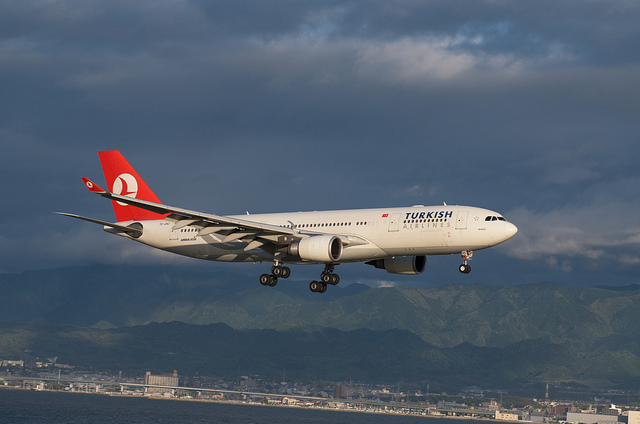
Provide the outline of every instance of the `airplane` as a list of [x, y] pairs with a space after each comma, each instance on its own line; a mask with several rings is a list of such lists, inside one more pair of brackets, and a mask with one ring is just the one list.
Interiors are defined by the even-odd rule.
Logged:
[[254, 214], [224, 216], [193, 211], [163, 204], [118, 150], [98, 151], [108, 190], [104, 190], [88, 178], [81, 178], [89, 191], [111, 200], [116, 217], [115, 223], [63, 212], [55, 213], [102, 225], [104, 231], [173, 253], [205, 260], [232, 262], [273, 262], [270, 273], [261, 274], [259, 280], [262, 285], [275, 287], [279, 278], [286, 279], [291, 275], [291, 269], [284, 264], [320, 264], [325, 266], [318, 281], [312, 281], [309, 287], [312, 292], [324, 293], [329, 285], [338, 285], [340, 278], [334, 267], [342, 263], [363, 262], [393, 274], [415, 275], [424, 272], [427, 255], [461, 254], [462, 260], [459, 271], [468, 275], [471, 269], [469, 263], [474, 251], [495, 246], [513, 237], [519, 229], [497, 212], [471, 206], [424, 206], [283, 213]]

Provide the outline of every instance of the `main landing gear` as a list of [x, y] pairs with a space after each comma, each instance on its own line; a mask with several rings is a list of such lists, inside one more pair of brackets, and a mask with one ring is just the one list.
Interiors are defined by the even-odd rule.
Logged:
[[468, 261], [472, 259], [473, 253], [473, 251], [462, 251], [461, 254], [463, 262], [464, 263], [459, 266], [459, 271], [462, 273], [466, 274], [470, 273], [471, 269], [470, 265], [468, 265]]
[[[312, 281], [309, 287], [312, 292], [323, 293], [327, 290], [327, 285], [336, 285], [340, 282], [340, 278], [338, 274], [334, 273], [334, 264], [326, 264], [324, 270], [321, 274], [320, 281]], [[276, 262], [271, 269], [271, 274], [262, 274], [260, 277], [260, 283], [265, 286], [276, 286], [279, 278], [288, 278], [291, 274], [290, 268], [283, 266]]]
[[278, 282], [278, 278], [284, 278], [284, 279], [288, 278], [291, 274], [290, 268], [285, 266], [281, 266], [277, 261], [271, 268], [271, 274], [262, 274], [260, 277], [260, 282], [262, 285], [274, 287]]
[[326, 291], [328, 284], [336, 285], [340, 282], [340, 278], [338, 274], [334, 273], [334, 265], [327, 264], [324, 271], [322, 272], [320, 281], [312, 281], [309, 287], [312, 292], [324, 293]]

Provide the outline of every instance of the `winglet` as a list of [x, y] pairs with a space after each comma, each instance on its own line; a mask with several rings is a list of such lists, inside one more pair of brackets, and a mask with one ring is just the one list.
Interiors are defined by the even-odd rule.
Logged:
[[101, 188], [96, 184], [87, 178], [82, 178], [82, 180], [85, 184], [85, 185], [91, 192], [98, 193], [106, 193], [106, 191]]

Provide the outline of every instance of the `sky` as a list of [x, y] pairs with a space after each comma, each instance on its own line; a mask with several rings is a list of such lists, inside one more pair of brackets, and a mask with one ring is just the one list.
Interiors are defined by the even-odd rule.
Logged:
[[[459, 256], [431, 257], [422, 276], [397, 276], [360, 264], [340, 265], [343, 280], [381, 286], [405, 284], [421, 287], [445, 283], [521, 284], [543, 282], [622, 285], [640, 283], [640, 14], [638, 1], [585, 0], [541, 1], [462, 0], [414, 1], [163, 1], [14, 1], [0, 2], [0, 194], [4, 212], [0, 225], [0, 273], [89, 264], [159, 264], [260, 275], [269, 265], [221, 264], [174, 256], [104, 233], [99, 226], [53, 214], [58, 210], [106, 220], [115, 219], [108, 201], [86, 191], [81, 176], [104, 182], [97, 151], [119, 149], [166, 204], [204, 212], [225, 214], [446, 204], [472, 205], [497, 211], [520, 228], [516, 237], [499, 246], [475, 253], [471, 275], [458, 273]], [[321, 266], [298, 266], [292, 271], [302, 279], [320, 274]]]

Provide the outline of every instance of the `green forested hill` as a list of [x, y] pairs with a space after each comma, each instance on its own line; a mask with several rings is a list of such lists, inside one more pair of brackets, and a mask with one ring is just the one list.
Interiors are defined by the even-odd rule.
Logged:
[[[162, 365], [185, 358], [190, 367], [214, 370], [221, 363], [235, 370], [252, 365], [264, 370], [281, 367], [297, 369], [302, 373], [347, 374], [375, 380], [399, 378], [434, 379], [438, 372], [452, 381], [472, 380], [501, 382], [563, 380], [605, 385], [629, 383], [640, 377], [640, 287], [612, 288], [585, 287], [545, 283], [514, 286], [448, 285], [427, 289], [400, 287], [374, 289], [358, 285], [336, 287], [324, 294], [311, 293], [304, 282], [286, 281], [274, 288], [264, 287], [241, 275], [200, 273], [168, 268], [98, 266], [33, 272], [16, 275], [0, 275], [0, 291], [4, 300], [0, 320], [6, 323], [0, 339], [0, 357], [17, 354], [25, 349], [62, 358], [62, 351], [82, 363], [82, 352], [96, 352], [104, 367], [149, 366], [150, 357]], [[231, 358], [247, 358], [234, 368], [226, 362]], [[224, 337], [207, 333], [224, 328]], [[166, 344], [171, 340], [181, 340], [175, 346]], [[121, 365], [112, 361], [119, 356]], [[40, 329], [49, 325], [49, 333]]]
[[275, 288], [264, 287], [240, 275], [199, 273], [167, 268], [94, 266], [33, 272], [16, 275], [0, 275], [0, 292], [7, 301], [0, 310], [0, 321], [22, 322], [40, 318], [52, 323], [92, 326], [101, 321], [120, 327], [156, 322], [177, 321], [194, 324], [224, 323], [236, 329], [262, 329], [306, 325], [351, 330], [365, 328], [375, 330], [401, 329], [410, 331], [432, 345], [449, 348], [466, 342], [476, 346], [503, 347], [522, 340], [546, 338], [553, 343], [571, 341], [582, 346], [595, 347], [604, 342], [628, 345], [640, 335], [640, 285], [624, 289], [586, 287], [546, 283], [511, 286], [447, 285], [426, 289], [404, 287], [370, 288], [361, 285], [337, 286], [322, 295], [310, 292], [304, 282], [285, 281]]

